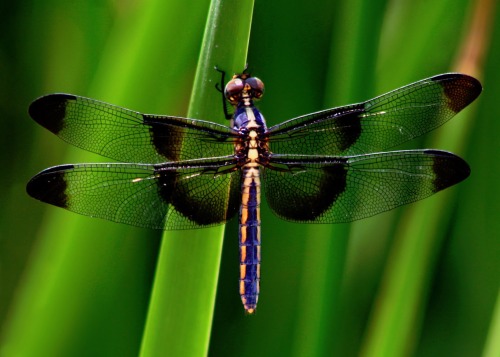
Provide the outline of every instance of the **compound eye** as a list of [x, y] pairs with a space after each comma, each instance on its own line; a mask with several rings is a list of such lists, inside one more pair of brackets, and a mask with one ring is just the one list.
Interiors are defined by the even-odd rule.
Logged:
[[262, 81], [259, 78], [255, 77], [251, 77], [247, 79], [246, 79], [245, 83], [249, 85], [252, 89], [254, 98], [259, 99], [263, 96], [264, 90], [264, 85]]
[[238, 78], [234, 78], [227, 83], [224, 93], [226, 98], [231, 102], [235, 101], [242, 91], [244, 87], [244, 82], [242, 79]]

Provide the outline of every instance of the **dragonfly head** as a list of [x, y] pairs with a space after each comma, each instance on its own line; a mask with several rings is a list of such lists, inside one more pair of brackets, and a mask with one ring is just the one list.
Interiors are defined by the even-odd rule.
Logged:
[[233, 77], [227, 84], [224, 92], [225, 96], [232, 105], [237, 106], [240, 102], [245, 101], [257, 100], [261, 98], [264, 92], [264, 84], [259, 78], [250, 76], [248, 73], [243, 73], [234, 75]]

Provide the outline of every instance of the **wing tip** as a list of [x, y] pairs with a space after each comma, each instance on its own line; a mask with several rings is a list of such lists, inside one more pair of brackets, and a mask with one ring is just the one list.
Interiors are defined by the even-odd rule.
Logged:
[[39, 124], [57, 135], [63, 128], [63, 120], [66, 115], [66, 105], [69, 100], [75, 100], [76, 96], [68, 94], [50, 94], [38, 98], [31, 103], [28, 110], [29, 115]]
[[465, 160], [455, 154], [444, 151], [436, 150], [426, 150], [425, 153], [432, 156], [434, 161], [433, 170], [436, 175], [433, 183], [434, 185], [434, 192], [440, 191], [459, 183], [469, 177], [471, 172], [470, 166], [468, 164]]
[[432, 80], [439, 83], [443, 88], [444, 93], [449, 100], [448, 105], [451, 110], [456, 113], [459, 112], [471, 103], [482, 93], [482, 86], [479, 80], [469, 75], [458, 73], [447, 73], [431, 77]]
[[61, 165], [59, 166], [51, 167], [39, 173], [30, 179], [26, 187], [27, 194], [32, 197], [41, 201], [60, 207], [67, 208], [68, 206], [68, 196], [66, 195], [67, 185], [65, 178], [65, 171], [74, 168], [74, 165]]

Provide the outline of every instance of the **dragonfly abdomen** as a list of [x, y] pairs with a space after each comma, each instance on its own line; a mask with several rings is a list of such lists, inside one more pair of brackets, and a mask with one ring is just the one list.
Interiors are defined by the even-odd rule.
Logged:
[[240, 294], [246, 312], [250, 314], [254, 313], [257, 304], [260, 287], [260, 252], [261, 238], [260, 199], [261, 187], [259, 167], [255, 165], [243, 166], [242, 184], [241, 186], [242, 198], [240, 210], [239, 233], [240, 267]]

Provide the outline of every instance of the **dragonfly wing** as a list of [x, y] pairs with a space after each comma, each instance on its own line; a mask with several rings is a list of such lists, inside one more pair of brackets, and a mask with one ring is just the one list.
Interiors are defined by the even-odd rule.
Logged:
[[352, 221], [375, 215], [402, 205], [420, 200], [457, 183], [468, 177], [470, 172], [469, 167], [465, 161], [452, 153], [436, 150], [409, 150], [345, 157], [324, 157], [292, 155], [272, 155], [271, 165], [280, 170], [267, 168], [264, 171], [264, 183], [267, 200], [272, 210], [281, 218], [292, 221], [310, 223], [339, 223]]
[[91, 164], [61, 165], [44, 170], [32, 178], [27, 186], [27, 192], [33, 197], [47, 203], [85, 215], [137, 226], [158, 229], [188, 229], [206, 227], [224, 223], [238, 212], [240, 197], [239, 189], [241, 172], [233, 170], [232, 157], [216, 159], [184, 161], [184, 162], [155, 165], [143, 164]]
[[159, 163], [169, 161], [176, 161], [206, 157], [217, 157], [229, 155], [234, 151], [233, 141], [236, 134], [228, 127], [214, 123], [186, 118], [143, 114], [99, 101], [69, 94], [51, 94], [37, 99], [30, 105], [29, 112], [32, 118], [41, 125], [57, 135], [64, 140], [83, 149], [123, 162], [136, 162]]
[[295, 118], [269, 128], [271, 152], [282, 154], [328, 155], [334, 156], [351, 155], [382, 151], [403, 143], [439, 127], [472, 102], [480, 93], [482, 89], [481, 84], [474, 78], [460, 73], [448, 73], [439, 75], [416, 82], [392, 91], [362, 103], [322, 111]]

